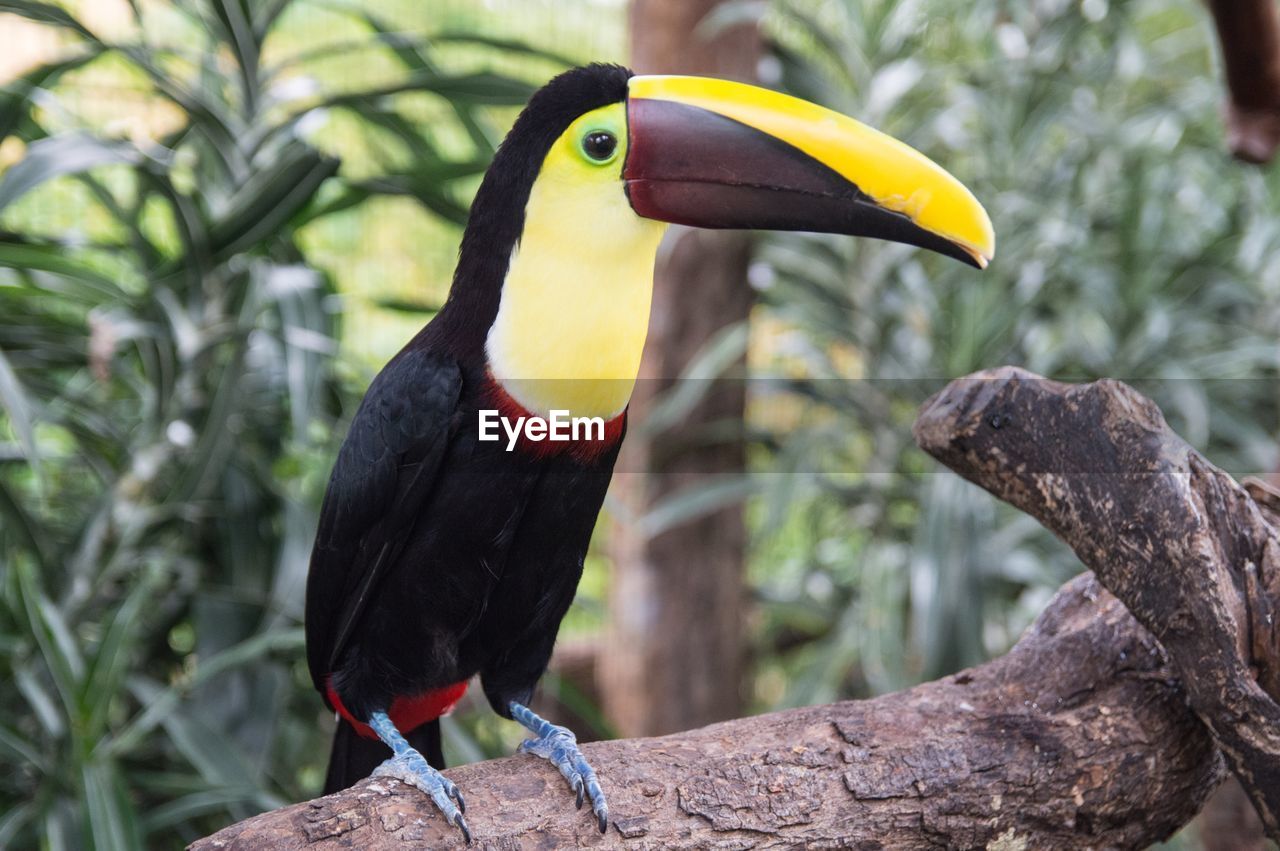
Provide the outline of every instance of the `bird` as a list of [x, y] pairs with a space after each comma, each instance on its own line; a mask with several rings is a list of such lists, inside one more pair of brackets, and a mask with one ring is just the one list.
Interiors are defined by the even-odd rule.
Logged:
[[[615, 64], [591, 64], [560, 73], [533, 94], [494, 156], [471, 204], [448, 297], [434, 316], [373, 379], [339, 449], [322, 505], [306, 586], [305, 629], [309, 673], [326, 706], [338, 716], [324, 792], [341, 790], [374, 773], [420, 788], [470, 844], [463, 793], [445, 775], [439, 718], [451, 710], [476, 676], [493, 711], [530, 731], [519, 751], [550, 760], [581, 805], [588, 800], [599, 831], [606, 831], [610, 815], [602, 785], [570, 730], [539, 717], [529, 706], [582, 573], [584, 557], [626, 431], [628, 405], [646, 339], [656, 253], [667, 227], [823, 231], [913, 244], [983, 269], [994, 255], [995, 239], [989, 215], [965, 186], [915, 149], [838, 112], [776, 91], [711, 77], [640, 75]], [[582, 421], [583, 429], [556, 429], [557, 417]], [[497, 421], [508, 431], [493, 438]]]

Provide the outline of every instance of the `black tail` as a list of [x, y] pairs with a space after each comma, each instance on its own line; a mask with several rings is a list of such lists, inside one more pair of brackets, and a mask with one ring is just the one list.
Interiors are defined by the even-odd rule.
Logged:
[[[335, 734], [323, 793], [327, 795], [347, 788], [370, 775], [377, 766], [392, 755], [390, 749], [381, 741], [359, 735], [351, 724], [340, 718]], [[443, 770], [445, 766], [442, 748], [440, 725], [437, 719], [421, 725], [405, 736], [410, 745], [420, 752], [432, 767]]]

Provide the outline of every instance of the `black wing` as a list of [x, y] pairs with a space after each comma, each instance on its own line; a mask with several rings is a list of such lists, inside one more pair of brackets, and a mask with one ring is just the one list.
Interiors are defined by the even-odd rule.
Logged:
[[454, 428], [461, 385], [460, 371], [456, 361], [411, 349], [394, 359], [373, 381], [355, 417], [335, 463], [322, 508], [316, 540], [312, 554], [306, 591], [306, 637], [309, 668], [316, 688], [324, 695], [326, 677], [331, 673], [385, 571], [393, 564], [432, 490]]

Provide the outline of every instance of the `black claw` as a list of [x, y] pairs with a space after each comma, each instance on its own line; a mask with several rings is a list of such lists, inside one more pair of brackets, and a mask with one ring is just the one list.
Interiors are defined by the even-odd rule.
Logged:
[[461, 813], [465, 813], [466, 807], [465, 799], [460, 791], [457, 787], [454, 787], [452, 791], [452, 796], [455, 800]]
[[576, 792], [576, 808], [580, 810], [583, 806], [585, 794], [584, 782], [579, 778], [574, 785]]
[[460, 812], [454, 816], [453, 821], [454, 825], [460, 829], [463, 834], [466, 844], [470, 845], [472, 841], [472, 838], [469, 830]]
[[607, 832], [608, 824], [608, 817], [607, 812], [597, 813], [599, 831], [603, 834]]

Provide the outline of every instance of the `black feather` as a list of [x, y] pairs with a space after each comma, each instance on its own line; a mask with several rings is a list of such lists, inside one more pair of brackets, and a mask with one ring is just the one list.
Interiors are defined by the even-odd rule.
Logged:
[[323, 694], [327, 675], [331, 674], [384, 571], [398, 557], [432, 485], [449, 442], [461, 388], [461, 373], [455, 361], [416, 350], [407, 350], [390, 362], [371, 384], [339, 452], [322, 509], [308, 579], [306, 620], [308, 661], [314, 684]]

